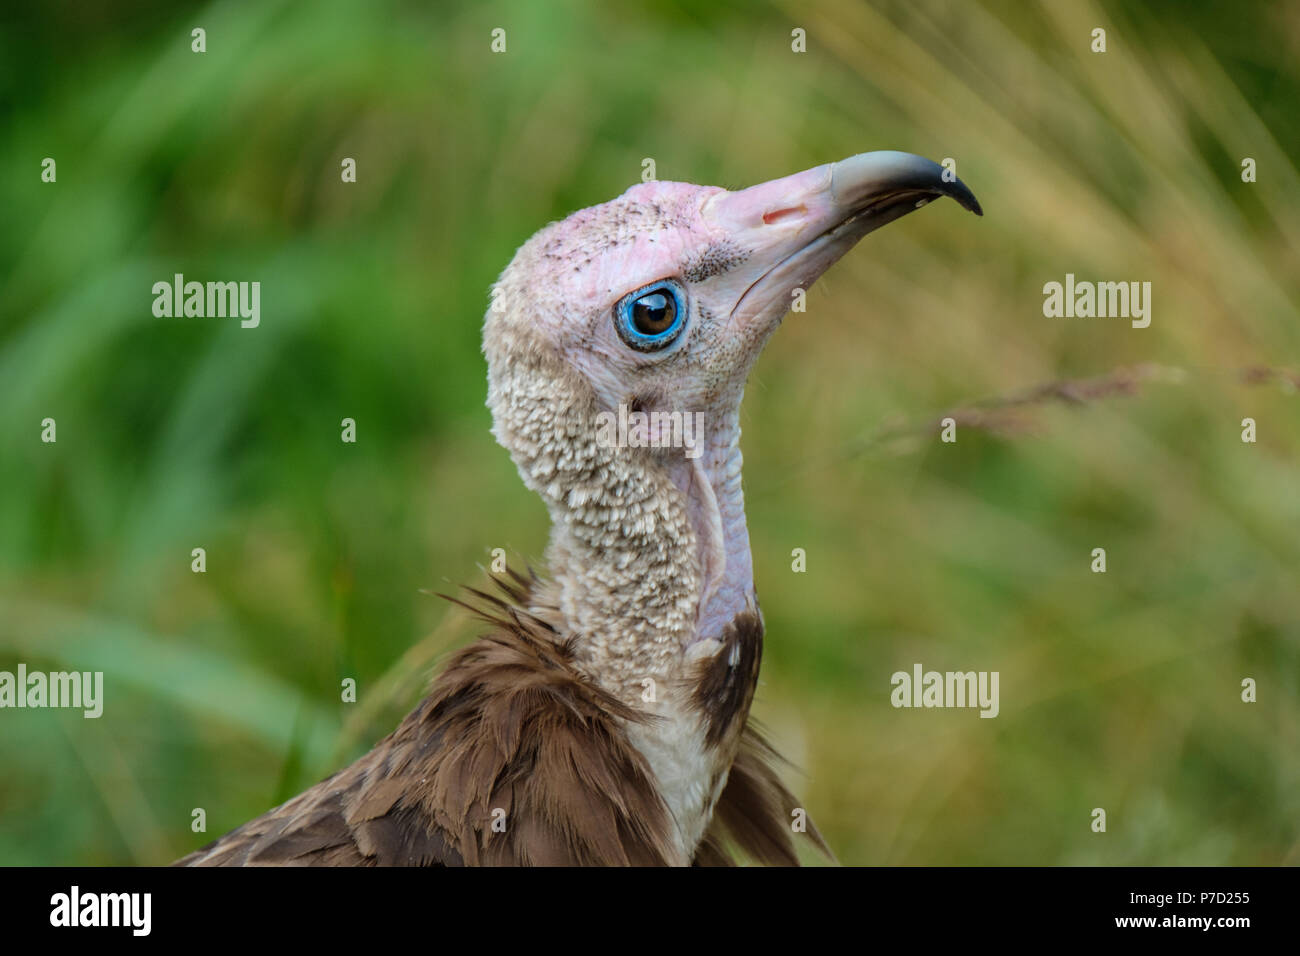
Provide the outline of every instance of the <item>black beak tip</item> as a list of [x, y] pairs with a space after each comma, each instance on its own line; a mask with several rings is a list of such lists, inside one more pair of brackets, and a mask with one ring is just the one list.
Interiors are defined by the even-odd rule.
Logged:
[[983, 208], [972, 192], [961, 180], [957, 179], [945, 184], [939, 192], [940, 195], [947, 195], [959, 203], [962, 207], [978, 216], [983, 216]]

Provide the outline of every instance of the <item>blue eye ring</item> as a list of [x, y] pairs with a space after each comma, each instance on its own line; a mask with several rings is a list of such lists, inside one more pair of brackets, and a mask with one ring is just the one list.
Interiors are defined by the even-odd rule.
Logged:
[[661, 279], [641, 287], [627, 294], [614, 305], [613, 315], [615, 327], [622, 341], [634, 350], [645, 352], [661, 351], [673, 343], [680, 335], [686, 324], [686, 295], [679, 283], [671, 279]]

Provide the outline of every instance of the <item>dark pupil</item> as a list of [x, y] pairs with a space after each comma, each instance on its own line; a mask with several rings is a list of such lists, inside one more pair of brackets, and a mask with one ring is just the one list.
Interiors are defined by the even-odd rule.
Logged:
[[661, 292], [654, 292], [641, 297], [633, 303], [633, 322], [638, 332], [647, 335], [656, 335], [667, 331], [672, 325], [675, 318], [675, 303], [672, 297]]

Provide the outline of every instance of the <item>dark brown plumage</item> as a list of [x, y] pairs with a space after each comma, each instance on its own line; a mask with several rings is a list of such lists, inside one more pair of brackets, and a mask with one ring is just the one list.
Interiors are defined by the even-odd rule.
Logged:
[[[268, 865], [330, 866], [591, 865], [662, 865], [668, 861], [668, 816], [644, 759], [628, 741], [619, 721], [651, 720], [584, 679], [571, 666], [571, 647], [532, 608], [535, 581], [512, 573], [510, 580], [496, 579], [507, 599], [474, 591], [479, 603], [465, 605], [493, 626], [491, 631], [456, 654], [436, 682], [430, 695], [364, 757], [298, 796], [178, 861], [185, 866]], [[721, 674], [706, 675], [696, 699], [710, 725], [710, 738], [734, 737], [739, 748], [711, 826], [695, 857], [695, 865], [733, 865], [732, 844], [763, 864], [798, 865], [790, 822], [797, 803], [774, 771], [775, 752], [746, 721], [761, 645], [761, 625], [756, 617], [733, 629], [732, 639], [747, 662], [740, 685]], [[810, 827], [809, 837], [829, 854], [819, 834]]]

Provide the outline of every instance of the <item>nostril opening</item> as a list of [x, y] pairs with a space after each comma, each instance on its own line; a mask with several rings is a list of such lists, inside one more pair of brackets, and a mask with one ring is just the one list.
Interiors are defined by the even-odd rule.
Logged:
[[798, 206], [781, 209], [766, 213], [762, 217], [765, 224], [770, 225], [788, 217], [793, 216], [800, 215], [806, 212], [806, 207], [802, 204]]

